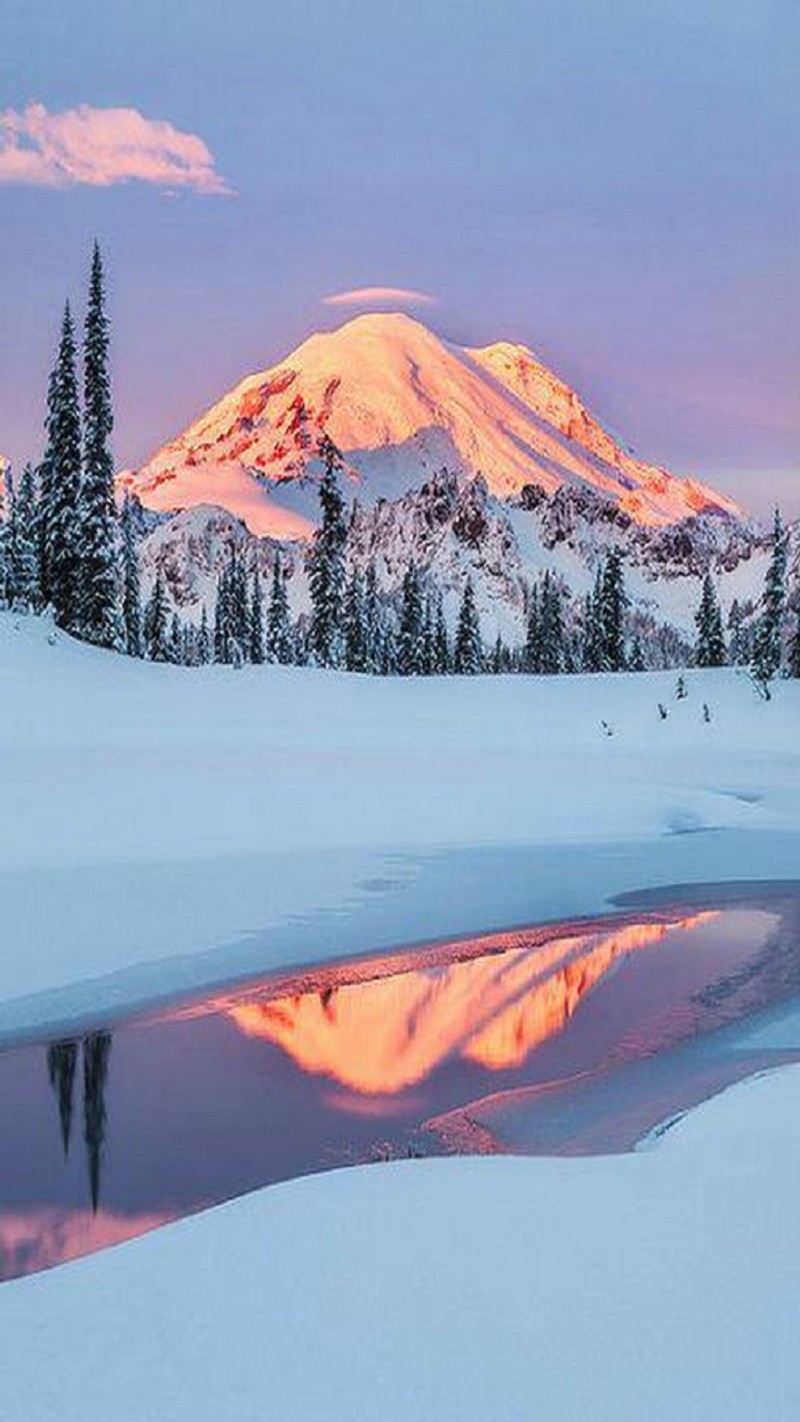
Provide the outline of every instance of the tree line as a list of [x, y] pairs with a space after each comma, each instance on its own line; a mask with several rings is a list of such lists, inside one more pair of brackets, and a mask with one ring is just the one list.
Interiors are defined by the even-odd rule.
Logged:
[[[172, 605], [163, 568], [159, 565], [148, 599], [143, 602], [136, 501], [129, 495], [117, 506], [110, 442], [113, 424], [104, 269], [97, 243], [91, 259], [80, 368], [75, 326], [69, 304], [65, 305], [56, 357], [48, 385], [45, 451], [38, 468], [27, 465], [17, 486], [7, 479], [5, 520], [0, 525], [0, 601], [13, 608], [51, 611], [57, 625], [82, 640], [149, 660], [189, 665], [258, 663], [307, 664], [385, 675], [639, 671], [650, 665], [660, 638], [662, 661], [676, 660], [677, 639], [632, 613], [621, 552], [612, 547], [599, 565], [591, 592], [576, 600], [562, 578], [548, 570], [527, 590], [524, 643], [511, 647], [499, 635], [491, 647], [485, 646], [474, 584], [466, 579], [452, 635], [446, 618], [442, 591], [428, 572], [410, 561], [398, 595], [380, 589], [375, 565], [349, 566], [346, 509], [340, 486], [341, 456], [327, 435], [317, 447], [323, 468], [319, 489], [320, 517], [307, 556], [310, 609], [292, 622], [282, 555], [276, 550], [267, 589], [258, 566], [233, 547], [217, 579], [212, 620], [203, 604], [199, 625], [181, 618]], [[748, 619], [736, 600], [731, 607], [727, 638], [712, 573], [706, 573], [696, 614], [694, 647], [682, 649], [683, 659], [699, 666], [748, 665], [764, 691], [780, 672], [800, 677], [800, 604], [790, 613], [787, 584], [788, 545], [786, 532], [776, 512], [770, 561], [759, 615]]]

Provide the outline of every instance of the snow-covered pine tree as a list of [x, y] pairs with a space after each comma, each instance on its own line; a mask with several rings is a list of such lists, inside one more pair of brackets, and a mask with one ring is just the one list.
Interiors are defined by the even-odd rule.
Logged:
[[374, 674], [380, 673], [382, 666], [382, 658], [384, 634], [384, 611], [378, 587], [376, 566], [371, 560], [367, 567], [364, 582], [364, 624], [366, 651], [366, 670]]
[[542, 669], [543, 641], [542, 614], [540, 592], [538, 585], [534, 584], [530, 589], [528, 600], [525, 649], [524, 654], [525, 671], [538, 675]]
[[625, 616], [629, 601], [626, 593], [622, 558], [618, 549], [612, 548], [607, 555], [602, 578], [600, 600], [601, 635], [602, 639], [602, 669], [609, 671], [623, 670], [625, 666]]
[[113, 461], [109, 445], [113, 424], [113, 416], [109, 367], [109, 329], [105, 306], [104, 275], [100, 251], [96, 242], [92, 257], [84, 343], [84, 428], [83, 473], [78, 502], [78, 553], [80, 586], [76, 629], [84, 639], [107, 648], [121, 648], [125, 641], [121, 611], [117, 516], [115, 503]]
[[638, 631], [634, 633], [629, 661], [629, 667], [632, 672], [643, 672], [647, 669], [641, 635]]
[[257, 565], [254, 561], [252, 572], [251, 587], [251, 594], [249, 604], [249, 626], [248, 630], [249, 650], [249, 661], [260, 666], [265, 660], [264, 597], [261, 576]]
[[214, 659], [221, 663], [239, 665], [249, 658], [250, 644], [250, 612], [246, 571], [234, 544], [230, 550], [229, 557], [218, 578], [214, 633]]
[[427, 669], [423, 590], [418, 569], [412, 560], [407, 567], [403, 581], [401, 610], [397, 646], [397, 670], [402, 675], [423, 675]]
[[167, 660], [176, 665], [182, 664], [184, 660], [184, 640], [182, 623], [176, 610], [174, 611], [169, 626], [167, 646]]
[[789, 677], [800, 678], [800, 598], [794, 610], [794, 628], [789, 643], [787, 669]]
[[162, 570], [158, 567], [156, 579], [144, 613], [144, 647], [147, 658], [153, 661], [164, 662], [169, 660], [169, 629], [166, 590]]
[[196, 660], [198, 665], [207, 665], [211, 660], [211, 654], [212, 650], [206, 604], [202, 604], [201, 620], [197, 635], [196, 646]]
[[780, 512], [776, 508], [774, 520], [772, 554], [766, 576], [764, 596], [762, 602], [763, 609], [756, 628], [754, 640], [752, 672], [755, 679], [762, 687], [768, 696], [768, 684], [779, 672], [782, 661], [782, 643], [787, 595], [786, 578], [788, 555], [787, 537], [782, 523]]
[[694, 660], [697, 667], [718, 667], [726, 664], [726, 651], [720, 607], [711, 573], [707, 572], [703, 581], [701, 600], [694, 618], [697, 631]]
[[65, 307], [57, 356], [49, 382], [46, 425], [47, 443], [41, 474], [40, 498], [42, 591], [44, 601], [52, 608], [57, 625], [71, 631], [77, 626], [79, 607], [78, 511], [81, 479], [81, 434], [75, 336], [69, 303]]
[[368, 655], [363, 583], [357, 568], [353, 570], [346, 587], [343, 613], [345, 648], [345, 666], [348, 671], [363, 672], [368, 670]]
[[561, 591], [549, 570], [544, 573], [539, 597], [541, 637], [541, 661], [540, 670], [546, 674], [556, 674], [563, 669], [564, 659], [564, 631], [563, 612]]
[[583, 631], [581, 658], [582, 670], [590, 672], [600, 672], [603, 668], [603, 570], [598, 566], [592, 591], [586, 595], [583, 612]]
[[6, 599], [15, 608], [28, 611], [37, 609], [40, 604], [38, 516], [35, 482], [32, 469], [29, 464], [24, 470], [18, 489], [14, 489], [13, 477], [8, 476], [6, 501], [7, 505], [6, 546], [5, 554], [6, 568]]
[[295, 650], [290, 622], [288, 598], [280, 551], [276, 550], [273, 563], [273, 571], [269, 604], [267, 615], [267, 628], [266, 641], [269, 660], [286, 666], [295, 660]]
[[451, 658], [450, 643], [442, 596], [440, 591], [436, 598], [434, 633], [434, 662], [433, 669], [436, 674], [445, 675], [451, 671]]
[[126, 494], [121, 517], [122, 549], [122, 609], [125, 649], [130, 656], [139, 657], [143, 655], [142, 615], [140, 573], [134, 514], [134, 502], [130, 494]]
[[744, 615], [738, 599], [734, 598], [730, 609], [728, 621], [729, 638], [728, 659], [731, 665], [738, 666], [747, 665], [750, 659], [750, 639], [744, 624]]
[[483, 660], [483, 651], [478, 610], [476, 604], [472, 579], [468, 578], [465, 586], [459, 613], [454, 654], [454, 671], [458, 674], [476, 674], [482, 670]]
[[309, 632], [309, 653], [318, 665], [328, 667], [340, 665], [343, 653], [342, 619], [345, 578], [345, 551], [347, 532], [344, 514], [344, 504], [338, 482], [341, 460], [338, 450], [327, 436], [323, 436], [317, 448], [325, 466], [319, 489], [321, 521], [315, 532], [309, 556], [309, 578], [311, 605]]

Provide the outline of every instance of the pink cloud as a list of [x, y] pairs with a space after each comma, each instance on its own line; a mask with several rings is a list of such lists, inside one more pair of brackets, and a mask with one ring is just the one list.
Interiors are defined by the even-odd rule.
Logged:
[[354, 289], [333, 294], [323, 298], [323, 304], [334, 306], [353, 306], [388, 303], [394, 305], [424, 305], [428, 306], [437, 304], [437, 298], [418, 290], [387, 286], [374, 286]]
[[189, 188], [208, 194], [227, 194], [231, 191], [216, 169], [213, 155], [199, 136], [178, 130], [168, 121], [149, 119], [133, 108], [94, 108], [85, 104], [53, 115], [40, 103], [31, 103], [22, 112], [10, 109], [0, 113], [0, 183], [15, 183], [60, 188], [82, 184], [105, 187], [119, 182], [138, 181], [158, 185], [166, 189]]

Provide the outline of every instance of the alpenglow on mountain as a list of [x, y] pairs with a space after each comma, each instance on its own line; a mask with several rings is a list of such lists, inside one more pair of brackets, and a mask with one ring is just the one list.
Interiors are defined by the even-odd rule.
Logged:
[[614, 504], [638, 525], [669, 525], [701, 513], [740, 514], [734, 501], [693, 480], [683, 479], [633, 457], [589, 412], [576, 393], [524, 346], [500, 342], [475, 350], [448, 343], [406, 314], [364, 314], [330, 333], [312, 335], [281, 363], [245, 379], [182, 433], [163, 446], [142, 468], [121, 477], [147, 508], [163, 512], [214, 504], [241, 518], [253, 534], [285, 539], [308, 537], [316, 515], [314, 480], [318, 439], [324, 431], [344, 455], [351, 493], [367, 506], [379, 498], [396, 499], [444, 468], [466, 479], [483, 476], [490, 494], [501, 500], [515, 499], [531, 484], [550, 494], [565, 484], [583, 488]]

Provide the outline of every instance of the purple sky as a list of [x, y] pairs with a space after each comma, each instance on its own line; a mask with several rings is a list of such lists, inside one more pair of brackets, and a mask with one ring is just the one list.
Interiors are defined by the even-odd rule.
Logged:
[[[646, 457], [710, 479], [762, 512], [779, 498], [788, 514], [800, 514], [800, 8], [795, 0], [644, 3], [640, 0], [407, 0], [397, 7], [363, 0], [242, 0], [229, 8], [203, 0], [120, 0], [101, 9], [91, 0], [31, 7], [29, 0], [3, 0], [0, 26], [6, 147], [0, 122], [0, 362], [0, 449], [17, 461], [40, 451], [44, 388], [64, 295], [79, 299], [94, 234], [105, 247], [112, 281], [119, 463], [136, 463], [247, 371], [276, 361], [313, 329], [338, 324], [348, 311], [321, 304], [328, 293], [372, 284], [415, 288], [438, 298], [418, 315], [442, 333], [470, 344], [506, 337], [526, 342], [576, 386], [597, 413]], [[85, 134], [25, 114], [32, 101], [56, 115], [77, 107], [132, 108], [179, 131], [151, 148], [144, 124], [135, 180], [117, 183], [131, 161], [128, 122], [90, 114]], [[197, 135], [202, 144], [187, 157], [186, 134]], [[188, 161], [177, 188], [168, 173]], [[26, 182], [8, 180], [21, 163]]]

